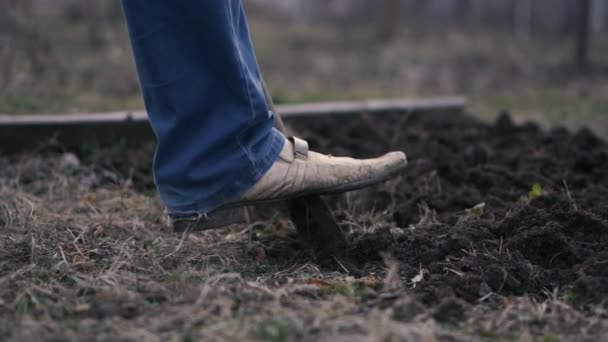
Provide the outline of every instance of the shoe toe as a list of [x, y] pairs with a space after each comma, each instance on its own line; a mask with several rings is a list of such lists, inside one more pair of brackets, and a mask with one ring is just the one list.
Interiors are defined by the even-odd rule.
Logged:
[[390, 152], [381, 157], [382, 164], [388, 169], [394, 170], [398, 170], [402, 169], [406, 167], [408, 162], [406, 154], [400, 151], [396, 151], [394, 152]]

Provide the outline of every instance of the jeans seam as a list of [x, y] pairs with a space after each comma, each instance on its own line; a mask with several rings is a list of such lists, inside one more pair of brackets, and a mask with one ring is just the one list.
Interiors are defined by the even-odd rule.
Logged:
[[[241, 79], [244, 85], [244, 89], [247, 96], [247, 100], [250, 113], [251, 117], [250, 118], [252, 121], [255, 117], [255, 115], [249, 90], [247, 79], [245, 76], [244, 69], [242, 63], [240, 51], [237, 47], [235, 43], [237, 38], [233, 23], [231, 23], [230, 28], [232, 37], [231, 42], [232, 47], [235, 54], [238, 58], [237, 62]], [[234, 21], [234, 14], [230, 2], [227, 2], [228, 10], [231, 21]]]
[[[230, 1], [227, 1], [228, 12], [231, 22], [230, 28], [231, 34], [231, 44], [233, 51], [237, 57], [237, 62], [242, 83], [244, 84], [244, 88], [247, 99], [247, 103], [250, 114], [250, 120], [254, 121], [255, 117], [255, 113], [253, 105], [249, 88], [249, 84], [245, 74], [242, 62], [242, 58], [239, 50], [235, 43], [237, 39], [236, 32], [234, 26], [234, 13], [232, 9], [232, 5]], [[261, 172], [256, 164], [253, 159], [251, 151], [242, 144], [240, 137], [237, 137], [237, 142], [239, 146], [245, 153], [249, 161], [258, 173]]]

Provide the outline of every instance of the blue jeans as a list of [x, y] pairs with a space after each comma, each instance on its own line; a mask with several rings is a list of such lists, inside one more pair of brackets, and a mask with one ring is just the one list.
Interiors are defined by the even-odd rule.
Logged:
[[254, 185], [276, 160], [285, 142], [284, 136], [273, 128], [273, 117], [266, 104], [260, 75], [254, 53], [241, 0], [122, 0], [142, 92], [148, 115], [158, 143], [154, 163], [154, 177], [161, 197], [171, 216], [184, 216], [207, 213], [239, 196]]

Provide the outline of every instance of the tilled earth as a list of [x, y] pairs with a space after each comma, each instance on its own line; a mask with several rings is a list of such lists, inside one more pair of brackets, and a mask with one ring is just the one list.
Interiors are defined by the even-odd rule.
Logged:
[[163, 231], [162, 207], [154, 193], [149, 169], [152, 146], [83, 149], [75, 154], [50, 146], [12, 157], [0, 158], [0, 338], [25, 339], [132, 339], [155, 340], [177, 339], [346, 340], [487, 340], [510, 339], [538, 341], [601, 340], [608, 330], [608, 145], [585, 129], [574, 134], [563, 129], [543, 130], [534, 124], [515, 125], [505, 113], [492, 125], [455, 113], [412, 114], [362, 115], [356, 119], [336, 116], [291, 122], [313, 148], [336, 155], [374, 156], [395, 148], [407, 152], [410, 164], [398, 178], [380, 186], [331, 199], [332, 207], [351, 240], [350, 260], [359, 270], [354, 274], [346, 267], [324, 268], [313, 262], [299, 244], [292, 225], [274, 208], [258, 208], [258, 221], [215, 231], [178, 236]]

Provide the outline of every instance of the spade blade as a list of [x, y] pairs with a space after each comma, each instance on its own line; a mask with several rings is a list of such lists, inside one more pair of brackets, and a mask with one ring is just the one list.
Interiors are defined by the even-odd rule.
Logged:
[[[326, 262], [343, 257], [347, 250], [348, 244], [344, 233], [340, 227], [326, 202], [318, 195], [297, 198], [289, 201], [287, 206], [290, 213], [290, 217], [296, 228], [301, 243], [309, 249], [317, 261]], [[264, 81], [263, 86], [267, 104], [274, 113], [274, 119], [275, 127], [284, 134], [288, 136], [285, 126], [280, 116], [276, 111], [271, 96]]]

